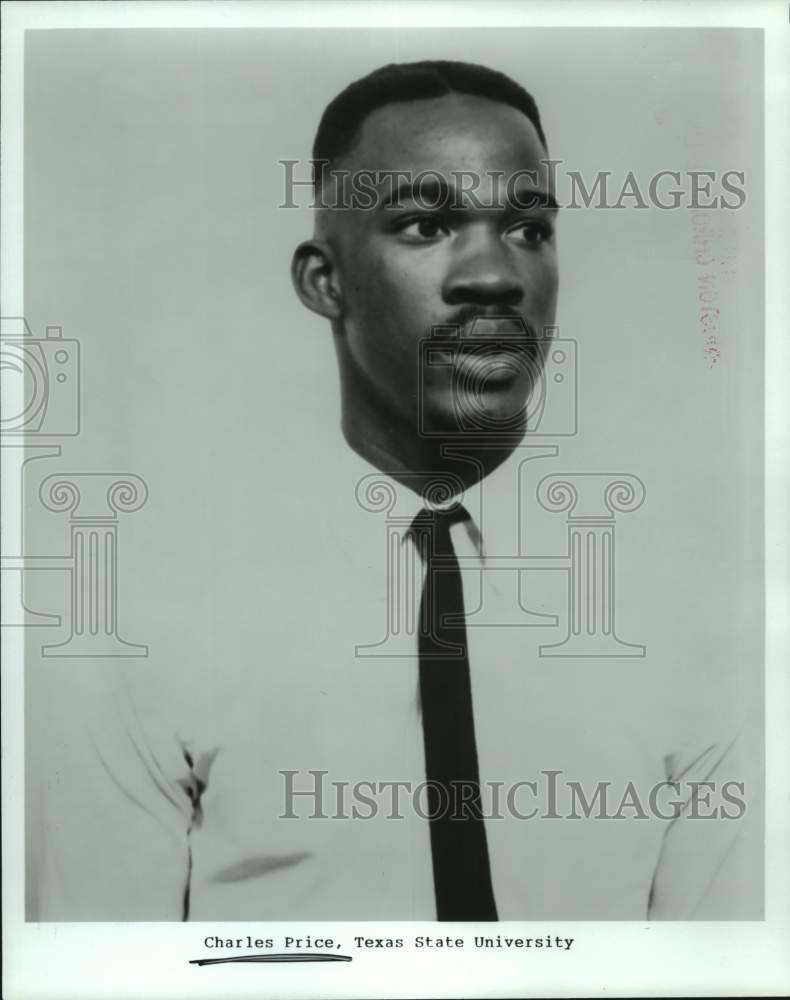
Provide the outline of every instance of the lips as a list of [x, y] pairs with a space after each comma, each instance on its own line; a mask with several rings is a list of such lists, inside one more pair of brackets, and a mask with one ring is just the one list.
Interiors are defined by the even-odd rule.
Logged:
[[507, 311], [489, 312], [470, 307], [458, 312], [453, 323], [433, 328], [434, 357], [441, 358], [441, 364], [450, 365], [453, 371], [456, 390], [478, 394], [490, 388], [502, 388], [525, 381], [531, 385], [540, 374], [540, 346], [530, 326], [521, 315]]
[[460, 379], [459, 387], [482, 389], [487, 386], [511, 383], [520, 379], [529, 379], [531, 364], [527, 348], [523, 344], [519, 346], [494, 342], [484, 345], [468, 345], [460, 346], [453, 359], [453, 367]]
[[522, 316], [504, 315], [478, 315], [468, 319], [463, 326], [453, 354], [453, 367], [462, 384], [468, 389], [480, 391], [485, 387], [503, 386], [525, 380], [532, 384], [539, 375], [540, 365], [540, 352], [535, 337]]

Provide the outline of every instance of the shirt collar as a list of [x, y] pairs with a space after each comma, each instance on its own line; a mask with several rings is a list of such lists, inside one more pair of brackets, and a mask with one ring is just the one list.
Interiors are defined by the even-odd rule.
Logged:
[[[426, 498], [439, 508], [455, 498], [450, 494], [451, 482], [438, 474], [434, 482], [429, 481], [424, 495], [378, 469], [352, 449], [343, 439], [340, 444], [344, 451], [341, 491], [345, 503], [351, 502], [363, 511], [383, 514], [392, 525], [402, 527], [405, 535], [415, 518], [426, 506]], [[495, 533], [496, 524], [491, 515], [491, 499], [495, 493], [506, 493], [512, 502], [516, 500], [511, 483], [517, 470], [513, 467], [524, 457], [517, 448], [512, 455], [488, 476], [463, 491], [462, 502], [469, 514], [469, 519], [454, 527], [454, 531], [465, 531], [481, 557], [485, 558], [485, 550], [494, 551], [498, 546], [489, 544], [489, 537]], [[489, 512], [484, 529], [483, 512], [485, 503]]]

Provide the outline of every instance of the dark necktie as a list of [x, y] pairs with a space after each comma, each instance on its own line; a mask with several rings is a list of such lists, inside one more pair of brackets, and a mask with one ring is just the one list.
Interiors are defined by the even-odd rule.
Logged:
[[469, 519], [469, 513], [461, 506], [447, 513], [422, 510], [411, 527], [426, 569], [420, 612], [419, 639], [419, 682], [426, 765], [427, 797], [437, 915], [438, 920], [478, 921], [497, 920], [481, 804], [461, 574], [449, 532], [452, 523]]

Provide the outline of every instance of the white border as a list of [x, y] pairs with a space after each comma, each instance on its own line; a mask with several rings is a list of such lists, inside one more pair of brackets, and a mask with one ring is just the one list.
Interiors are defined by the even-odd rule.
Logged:
[[[5, 2], [2, 9], [2, 315], [23, 315], [22, 258], [22, 139], [23, 31], [36, 28], [418, 26], [504, 26], [763, 27], [766, 32], [766, 200], [769, 231], [767, 238], [766, 448], [767, 714], [767, 919], [759, 923], [552, 923], [548, 930], [577, 939], [570, 953], [499, 953], [484, 961], [479, 952], [355, 952], [353, 964], [264, 967], [229, 965], [200, 970], [186, 961], [205, 954], [201, 944], [205, 933], [276, 935], [275, 925], [125, 924], [23, 924], [23, 689], [21, 636], [13, 629], [3, 636], [3, 908], [4, 994], [9, 1000], [66, 997], [225, 997], [474, 996], [651, 996], [779, 995], [790, 991], [790, 849], [790, 810], [788, 632], [787, 456], [790, 450], [787, 388], [790, 371], [790, 303], [788, 293], [790, 212], [788, 208], [790, 49], [790, 4], [783, 2], [585, 2], [548, 3], [384, 2], [237, 3], [229, 2], [81, 3]], [[396, 936], [438, 932], [436, 925], [387, 925]], [[348, 941], [350, 927], [338, 924], [334, 936]], [[386, 935], [385, 925], [376, 924], [375, 936]]]

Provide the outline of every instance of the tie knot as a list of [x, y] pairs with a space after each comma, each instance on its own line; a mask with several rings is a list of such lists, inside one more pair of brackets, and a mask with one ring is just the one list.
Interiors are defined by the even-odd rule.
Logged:
[[458, 503], [448, 509], [422, 508], [412, 522], [411, 530], [430, 531], [448, 531], [453, 524], [463, 522], [470, 519], [470, 514], [462, 504]]

